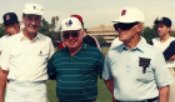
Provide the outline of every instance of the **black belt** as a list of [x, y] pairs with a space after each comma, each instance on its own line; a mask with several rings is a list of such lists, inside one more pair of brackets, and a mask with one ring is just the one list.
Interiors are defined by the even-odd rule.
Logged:
[[116, 100], [116, 102], [153, 102], [159, 99], [158, 98], [157, 96], [156, 98], [148, 99], [140, 101], [124, 101]]

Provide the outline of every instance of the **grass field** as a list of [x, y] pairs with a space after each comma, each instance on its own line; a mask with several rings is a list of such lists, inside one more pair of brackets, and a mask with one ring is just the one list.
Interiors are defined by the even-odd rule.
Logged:
[[[97, 98], [97, 102], [112, 102], [111, 94], [110, 94], [105, 85], [103, 81], [104, 80], [100, 80], [99, 78], [98, 83], [98, 91], [99, 89], [98, 93], [99, 93]], [[50, 79], [47, 83], [48, 92], [49, 102], [57, 102], [56, 92], [55, 83], [54, 81], [50, 81]], [[102, 51], [105, 56], [108, 51], [108, 48], [107, 47], [103, 47], [102, 50]]]

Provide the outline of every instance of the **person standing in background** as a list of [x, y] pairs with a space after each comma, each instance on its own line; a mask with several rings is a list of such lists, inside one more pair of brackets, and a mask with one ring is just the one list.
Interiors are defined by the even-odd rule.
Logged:
[[9, 35], [10, 36], [16, 34], [20, 32], [20, 23], [17, 16], [14, 12], [8, 12], [3, 15], [3, 20], [4, 22], [3, 23], [5, 27], [5, 30], [8, 36]]
[[[171, 32], [172, 20], [171, 22], [170, 18], [166, 17], [161, 17], [163, 18], [157, 19], [155, 20], [154, 23], [157, 33], [159, 37], [152, 39], [153, 45], [159, 49], [163, 54], [165, 50], [169, 47], [171, 42], [175, 41], [175, 38], [171, 36]], [[168, 60], [166, 57], [167, 67], [170, 68], [175, 68], [175, 59], [173, 59], [173, 54], [171, 57], [170, 56]]]
[[5, 26], [5, 30], [6, 34], [0, 38], [0, 54], [4, 48], [5, 48], [7, 43], [6, 42], [8, 38], [12, 35], [16, 34], [20, 32], [20, 25], [17, 15], [13, 12], [8, 12], [4, 14], [3, 17], [3, 25]]
[[[157, 47], [164, 55], [164, 57], [166, 61], [166, 65], [168, 69], [171, 73], [173, 77], [174, 80], [175, 76], [175, 49], [174, 51], [175, 47], [175, 37], [171, 36], [172, 24], [172, 22], [170, 18], [166, 17], [160, 17], [162, 18], [157, 18], [154, 22], [155, 28], [159, 37], [153, 39], [152, 42], [153, 42], [153, 46]], [[174, 96], [173, 97], [172, 93], [175, 92], [174, 88], [173, 87], [174, 83], [171, 88], [171, 90], [170, 99], [173, 100]]]

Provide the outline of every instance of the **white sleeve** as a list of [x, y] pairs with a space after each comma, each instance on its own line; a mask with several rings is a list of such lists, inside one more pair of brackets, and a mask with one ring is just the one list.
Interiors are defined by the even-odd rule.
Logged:
[[9, 41], [6, 41], [6, 47], [2, 49], [4, 50], [1, 51], [0, 62], [0, 68], [4, 70], [9, 70], [10, 62], [10, 45]]
[[158, 52], [158, 54], [155, 60], [155, 77], [158, 87], [160, 87], [172, 84], [173, 82], [171, 75], [167, 67], [166, 66], [165, 60], [162, 54], [163, 53]]
[[50, 50], [50, 59], [51, 57], [54, 53], [55, 51], [52, 41], [50, 39], [50, 46], [49, 44]]
[[104, 64], [102, 72], [102, 77], [104, 80], [108, 80], [113, 79], [112, 72], [111, 71], [111, 67], [109, 55], [107, 54], [105, 58]]

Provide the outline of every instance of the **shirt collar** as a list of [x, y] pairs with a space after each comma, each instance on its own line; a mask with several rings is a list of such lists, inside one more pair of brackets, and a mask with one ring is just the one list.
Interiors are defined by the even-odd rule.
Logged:
[[[142, 40], [144, 39], [141, 39], [135, 48], [129, 50], [132, 51], [137, 51], [144, 52], [146, 47], [145, 46], [146, 42], [144, 41]], [[120, 52], [125, 51], [130, 49], [122, 43], [122, 44], [117, 47], [118, 51]]]
[[[21, 33], [20, 41], [21, 39], [21, 41], [25, 40], [29, 40], [26, 36], [25, 37], [23, 33]], [[36, 36], [32, 41], [40, 40], [41, 38], [39, 34], [36, 35]]]
[[[78, 50], [77, 54], [83, 50], [87, 49], [88, 44], [87, 46], [87, 44], [83, 44], [79, 51]], [[66, 53], [69, 53], [69, 51], [67, 47], [65, 49]]]

